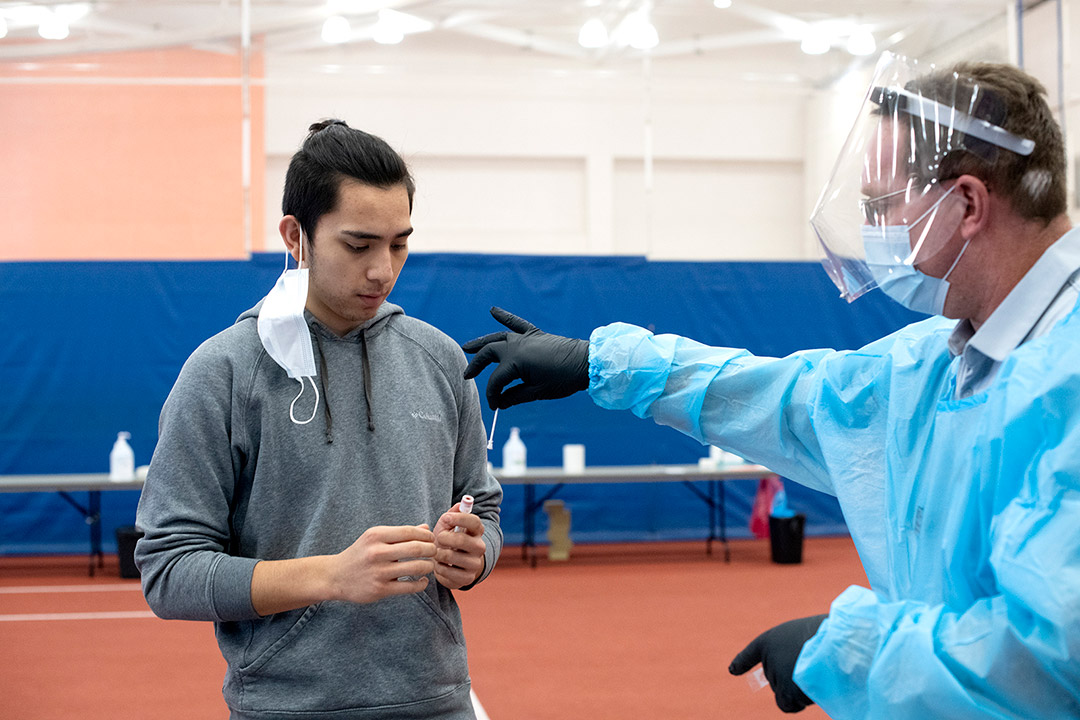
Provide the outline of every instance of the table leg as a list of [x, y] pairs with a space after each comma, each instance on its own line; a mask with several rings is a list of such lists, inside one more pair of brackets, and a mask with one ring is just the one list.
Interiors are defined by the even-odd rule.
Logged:
[[[535, 490], [534, 486], [527, 483], [524, 487], [525, 492], [523, 525], [524, 535], [522, 546], [522, 558], [523, 562], [529, 560], [531, 552], [534, 546], [534, 504]], [[535, 567], [535, 557], [533, 553], [533, 563]]]
[[[709, 534], [707, 539], [706, 550], [708, 555], [712, 555], [712, 544], [715, 539], [720, 540], [724, 548], [726, 562], [730, 562], [730, 551], [727, 540], [726, 525], [725, 490], [722, 479], [706, 480], [708, 487], [708, 492], [703, 492], [690, 481], [682, 481], [685, 486], [708, 506], [709, 528]], [[719, 539], [716, 534], [717, 525], [717, 513], [719, 513]]]
[[90, 576], [94, 577], [94, 561], [96, 557], [99, 569], [104, 567], [104, 558], [102, 548], [101, 503], [101, 492], [93, 489], [89, 494], [89, 514], [87, 518], [90, 534], [90, 565], [89, 572]]
[[82, 515], [89, 528], [90, 540], [89, 574], [92, 578], [95, 573], [95, 558], [98, 562], [98, 567], [104, 567], [104, 563], [101, 542], [101, 530], [100, 491], [90, 490], [89, 495], [89, 501], [87, 506], [85, 507], [75, 500], [65, 491], [58, 491], [59, 495]]
[[730, 548], [726, 534], [726, 489], [722, 481], [716, 481], [718, 492], [720, 523], [720, 537], [724, 550], [724, 556], [725, 562], [730, 562]]
[[715, 530], [716, 524], [717, 507], [715, 498], [719, 481], [712, 479], [709, 483], [709, 499], [708, 503], [709, 519], [709, 534], [707, 540], [707, 554], [711, 556], [712, 552], [712, 543], [716, 536]]

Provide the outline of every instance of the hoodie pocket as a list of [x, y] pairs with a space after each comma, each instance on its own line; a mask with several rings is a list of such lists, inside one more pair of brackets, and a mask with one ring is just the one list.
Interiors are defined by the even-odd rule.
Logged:
[[[236, 669], [237, 692], [233, 696], [239, 709], [253, 711], [291, 711], [304, 712], [378, 708], [419, 703], [450, 695], [468, 680], [467, 662], [456, 604], [446, 590], [430, 587], [421, 593], [392, 597], [365, 606], [334, 601], [307, 608], [289, 630], [249, 664]], [[442, 593], [446, 595], [448, 613], [442, 609]]]

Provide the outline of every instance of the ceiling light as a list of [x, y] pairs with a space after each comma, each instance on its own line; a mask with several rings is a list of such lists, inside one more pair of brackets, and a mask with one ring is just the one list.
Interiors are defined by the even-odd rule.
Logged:
[[68, 37], [70, 31], [67, 21], [60, 17], [54, 13], [50, 12], [43, 16], [38, 27], [38, 33], [43, 39], [52, 40], [62, 40]]
[[3, 13], [7, 19], [17, 26], [39, 25], [44, 20], [45, 16], [51, 14], [47, 8], [33, 5], [20, 5], [3, 10]]
[[578, 39], [579, 44], [583, 47], [592, 49], [605, 47], [608, 43], [609, 37], [607, 29], [603, 22], [599, 18], [594, 18], [587, 21], [581, 28], [579, 32]]
[[650, 20], [647, 11], [642, 9], [627, 16], [620, 26], [619, 30], [630, 46], [639, 50], [648, 50], [656, 47], [659, 43], [658, 32]]
[[874, 54], [876, 50], [876, 42], [872, 33], [865, 27], [860, 27], [853, 32], [849, 37], [846, 46], [846, 50], [851, 54], [857, 56], [866, 56]]
[[656, 28], [650, 23], [646, 23], [638, 29], [632, 37], [630, 43], [633, 48], [640, 50], [649, 50], [655, 48], [659, 43], [659, 37]]
[[345, 17], [338, 15], [332, 15], [326, 19], [323, 25], [321, 35], [323, 41], [329, 43], [336, 44], [345, 42], [351, 38], [352, 32], [350, 23]]
[[717, 8], [721, 9], [725, 9], [730, 8], [732, 4], [732, 0], [713, 0], [713, 5]]
[[2, 16], [0, 16], [0, 38], [5, 38], [8, 32], [8, 27], [6, 22]]
[[819, 27], [809, 26], [804, 32], [800, 47], [805, 54], [812, 55], [819, 55], [827, 53], [831, 47], [831, 38]]
[[380, 21], [376, 23], [372, 29], [372, 38], [376, 43], [385, 44], [399, 44], [404, 38], [404, 33], [399, 29], [391, 24]]

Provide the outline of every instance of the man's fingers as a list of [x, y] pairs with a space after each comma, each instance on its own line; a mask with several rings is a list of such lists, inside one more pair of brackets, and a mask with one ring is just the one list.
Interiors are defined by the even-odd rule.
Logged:
[[779, 709], [786, 713], [793, 713], [802, 711], [808, 706], [805, 700], [805, 696], [800, 693], [790, 693], [782, 691], [776, 693], [775, 698], [776, 703]]
[[430, 557], [424, 557], [404, 558], [394, 563], [388, 569], [389, 577], [397, 577], [404, 576], [419, 577], [433, 572], [436, 566], [436, 562], [434, 558], [434, 551]]
[[760, 651], [761, 647], [761, 636], [758, 636], [749, 644], [734, 658], [729, 666], [729, 672], [734, 675], [742, 675], [756, 665], [762, 660]]
[[464, 379], [468, 380], [476, 377], [491, 363], [500, 361], [500, 355], [502, 350], [505, 346], [505, 342], [501, 341], [485, 345], [478, 350], [475, 355], [466, 368], [464, 374]]
[[434, 535], [426, 523], [422, 525], [382, 526], [375, 526], [368, 529], [364, 534], [369, 540], [389, 544], [417, 541], [433, 542]]
[[429, 580], [425, 573], [421, 576], [412, 576], [407, 578], [398, 578], [393, 581], [386, 584], [381, 596], [390, 596], [411, 594], [419, 592], [425, 589], [428, 584]]
[[475, 353], [487, 345], [496, 342], [504, 340], [507, 334], [506, 330], [492, 333], [471, 340], [462, 345], [463, 351], [470, 354]]
[[537, 329], [533, 324], [499, 307], [492, 307], [490, 311], [491, 315], [499, 322], [515, 332], [524, 334], [525, 333]]
[[506, 389], [501, 395], [499, 401], [500, 407], [505, 408], [524, 403], [536, 400], [538, 396], [535, 388], [524, 384], [519, 384]]
[[501, 362], [493, 371], [488, 381], [486, 389], [486, 395], [489, 406], [493, 409], [510, 407], [501, 398], [503, 389], [507, 386], [521, 378], [516, 365], [512, 362]]
[[387, 558], [393, 561], [399, 561], [405, 558], [430, 558], [434, 557], [436, 550], [436, 546], [434, 542], [421, 541], [407, 541], [388, 545]]

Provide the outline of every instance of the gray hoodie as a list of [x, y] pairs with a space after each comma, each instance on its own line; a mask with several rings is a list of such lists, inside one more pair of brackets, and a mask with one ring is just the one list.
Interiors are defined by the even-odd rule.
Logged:
[[[494, 566], [503, 544], [498, 516], [502, 490], [486, 468], [486, 441], [475, 383], [461, 379], [466, 359], [451, 338], [385, 302], [373, 319], [342, 338], [307, 314], [319, 373], [319, 406], [310, 424], [296, 425], [288, 411], [300, 388], [264, 351], [257, 332], [257, 306], [243, 314], [235, 325], [204, 342], [186, 362], [161, 412], [158, 441], [138, 508], [137, 523], [145, 534], [135, 549], [145, 597], [159, 617], [214, 621], [220, 648], [229, 666], [222, 691], [234, 718], [472, 718], [465, 644], [458, 607], [451, 592], [431, 579], [425, 591], [366, 604], [328, 602], [260, 618], [251, 605], [250, 585], [256, 562], [341, 552], [373, 525], [434, 524], [464, 493], [475, 496], [474, 512], [485, 522], [486, 576]], [[299, 421], [312, 415], [314, 395], [309, 381], [294, 410]]]

